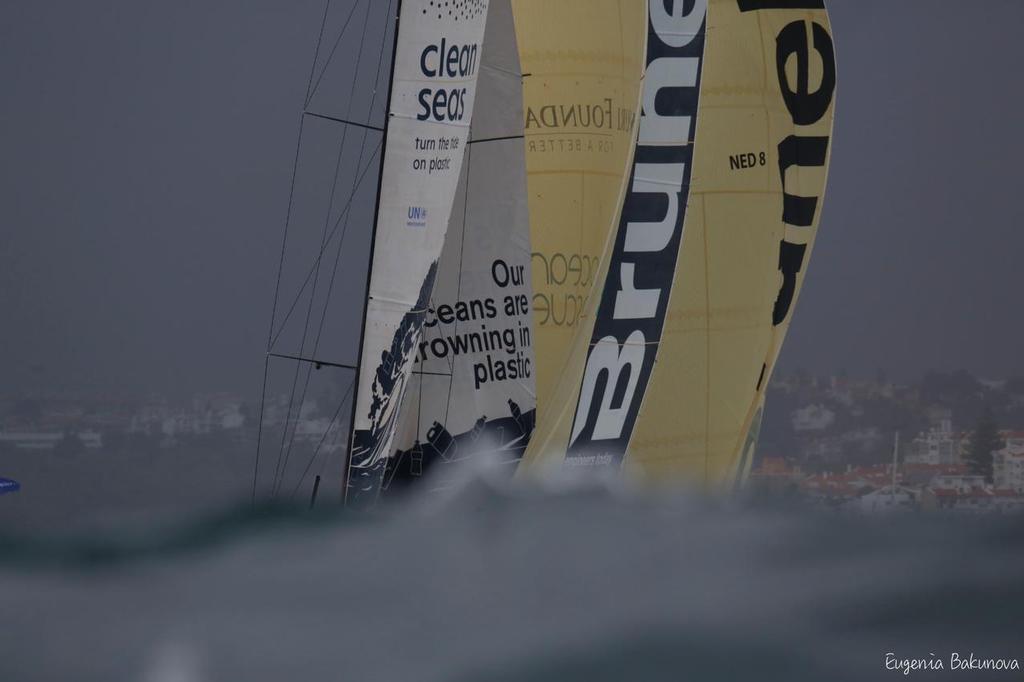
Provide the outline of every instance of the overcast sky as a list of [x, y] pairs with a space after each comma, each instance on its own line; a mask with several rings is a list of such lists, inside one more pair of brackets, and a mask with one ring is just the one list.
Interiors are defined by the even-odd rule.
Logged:
[[[324, 0], [4, 0], [0, 13], [0, 391], [64, 387], [185, 394], [209, 390], [254, 390], [260, 375], [298, 123]], [[877, 367], [910, 378], [930, 368], [967, 368], [990, 377], [1024, 373], [1021, 258], [1024, 254], [1020, 167], [1024, 156], [1021, 121], [1024, 3], [1014, 0], [949, 1], [831, 0], [839, 70], [837, 121], [832, 169], [818, 245], [783, 357], [782, 368], [873, 373]]]

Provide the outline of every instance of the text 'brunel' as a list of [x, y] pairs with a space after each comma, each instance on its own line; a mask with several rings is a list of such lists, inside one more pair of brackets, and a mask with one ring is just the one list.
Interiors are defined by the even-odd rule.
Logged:
[[690, 178], [704, 44], [707, 0], [650, 0], [647, 62], [637, 148], [630, 183], [598, 312], [566, 459], [568, 465], [599, 466], [618, 465], [624, 456], [653, 367], [658, 343], [661, 337], [682, 236]]
[[[828, 30], [818, 22], [807, 22], [800, 20], [785, 25], [776, 37], [776, 72], [781, 93], [792, 122], [797, 127], [813, 126], [824, 118], [832, 105], [836, 83], [834, 46]], [[826, 164], [830, 140], [828, 136], [788, 135], [778, 143], [779, 172], [783, 191], [783, 223], [798, 228], [808, 228], [814, 225], [820, 197], [798, 196], [787, 190], [787, 172], [799, 168], [822, 167]], [[783, 239], [780, 243], [778, 267], [782, 274], [782, 284], [775, 303], [772, 318], [773, 325], [779, 326], [788, 319], [795, 296], [798, 274], [803, 268], [808, 246]], [[824, 0], [737, 0], [741, 12], [775, 10], [824, 9]], [[821, 82], [815, 90], [810, 89], [811, 47], [818, 53], [822, 67]], [[787, 63], [795, 59], [795, 82], [791, 82], [787, 74]]]

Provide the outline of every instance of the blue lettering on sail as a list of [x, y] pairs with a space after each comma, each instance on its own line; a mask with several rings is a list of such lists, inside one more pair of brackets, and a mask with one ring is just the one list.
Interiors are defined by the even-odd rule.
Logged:
[[408, 217], [407, 226], [410, 227], [423, 228], [427, 226], [427, 218], [428, 212], [426, 208], [422, 207], [409, 207], [408, 212]]

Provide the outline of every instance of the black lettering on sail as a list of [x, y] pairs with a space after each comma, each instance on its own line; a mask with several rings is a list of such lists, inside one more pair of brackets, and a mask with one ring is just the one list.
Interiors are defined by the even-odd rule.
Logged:
[[803, 244], [797, 245], [784, 240], [780, 243], [779, 262], [779, 270], [782, 274], [783, 280], [773, 310], [773, 326], [779, 326], [786, 320], [789, 315], [796, 292], [797, 275], [801, 271], [807, 247]]
[[778, 146], [779, 160], [779, 170], [784, 194], [783, 201], [783, 223], [798, 227], [808, 227], [813, 225], [819, 197], [803, 197], [794, 195], [786, 191], [786, 172], [793, 167], [824, 167], [827, 159], [829, 137], [810, 137], [788, 136]]
[[[834, 47], [828, 32], [818, 23], [812, 23], [813, 45], [819, 53], [824, 70], [819, 88], [811, 93], [809, 89], [810, 56], [805, 21], [795, 21], [784, 27], [777, 37], [776, 63], [778, 80], [783, 98], [795, 125], [813, 125], [823, 117], [831, 105], [836, 84], [836, 73]], [[786, 66], [791, 56], [796, 56], [797, 77], [795, 90], [791, 87], [786, 74]]]
[[[789, 23], [781, 29], [776, 39], [776, 72], [779, 90], [794, 126], [808, 126], [818, 124], [827, 114], [834, 99], [836, 84], [836, 67], [833, 41], [825, 27], [815, 21], [810, 24], [813, 47], [818, 53], [822, 67], [821, 82], [815, 90], [810, 90], [810, 47], [808, 40], [808, 22], [801, 20]], [[780, 181], [783, 191], [783, 206], [782, 223], [799, 228], [814, 227], [819, 200], [817, 196], [806, 197], [793, 194], [787, 186], [787, 172], [794, 168], [824, 167], [827, 163], [830, 140], [828, 136], [808, 136], [789, 134], [778, 144]], [[796, 295], [798, 275], [804, 266], [808, 245], [792, 243], [783, 239], [780, 243], [778, 267], [782, 275], [782, 283], [772, 310], [772, 326], [779, 326], [789, 318]], [[764, 10], [825, 9], [823, 0], [737, 0], [741, 12]], [[786, 67], [791, 58], [795, 58], [796, 67], [795, 82], [790, 82]]]
[[682, 3], [664, 3], [654, 0], [649, 3], [649, 39], [643, 95], [643, 108], [633, 169], [594, 325], [591, 345], [581, 384], [566, 461], [568, 465], [621, 466], [655, 362], [675, 275], [686, 214], [705, 38], [707, 1], [696, 0], [685, 13]]

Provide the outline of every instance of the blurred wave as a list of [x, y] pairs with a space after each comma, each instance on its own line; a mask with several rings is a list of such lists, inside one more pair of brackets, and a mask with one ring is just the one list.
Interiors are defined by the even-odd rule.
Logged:
[[[714, 500], [681, 493], [644, 497], [601, 483], [543, 489], [502, 484], [478, 472], [439, 498], [405, 500], [373, 514], [355, 516], [328, 509], [311, 513], [288, 507], [237, 508], [187, 524], [100, 535], [33, 537], [0, 536], [0, 663], [6, 680], [273, 680], [290, 679], [509, 681], [544, 680], [869, 680], [905, 676], [884, 666], [887, 652], [901, 659], [964, 656], [1022, 659], [1020, 622], [1024, 596], [1024, 526], [1019, 518], [962, 519], [909, 515], [880, 518], [852, 518], [744, 500]], [[1019, 679], [1019, 672], [910, 672], [912, 679]]]

